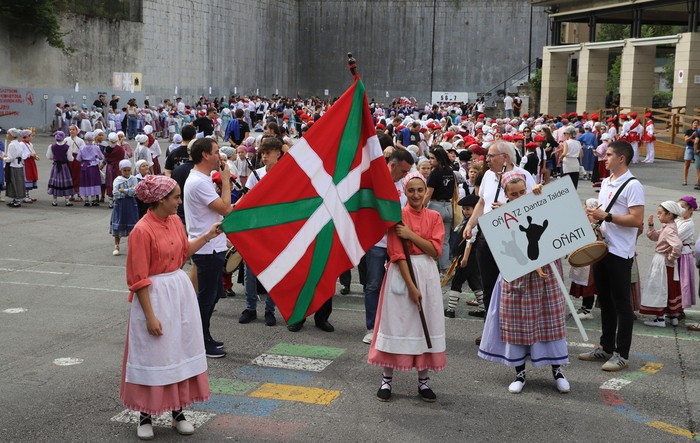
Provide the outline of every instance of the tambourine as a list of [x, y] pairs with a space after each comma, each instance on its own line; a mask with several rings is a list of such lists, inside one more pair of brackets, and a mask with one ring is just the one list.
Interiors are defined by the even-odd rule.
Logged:
[[240, 253], [236, 250], [235, 245], [227, 251], [225, 255], [225, 269], [226, 273], [231, 273], [235, 271], [240, 265], [242, 261], [242, 257]]
[[584, 267], [595, 263], [603, 259], [608, 254], [608, 245], [604, 242], [604, 238], [600, 230], [600, 226], [597, 224], [591, 224], [597, 239], [595, 242], [580, 248], [568, 255], [568, 260], [569, 264], [574, 267]]

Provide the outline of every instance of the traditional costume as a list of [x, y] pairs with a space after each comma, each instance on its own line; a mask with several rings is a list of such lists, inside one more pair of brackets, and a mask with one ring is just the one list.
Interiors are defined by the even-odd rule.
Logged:
[[[389, 257], [389, 264], [380, 293], [373, 336], [368, 357], [368, 363], [385, 368], [384, 381], [377, 396], [385, 401], [380, 394], [391, 381], [391, 375], [387, 374], [387, 370], [393, 374], [393, 369], [408, 371], [414, 368], [419, 371], [419, 392], [425, 401], [435, 401], [435, 395], [427, 386], [427, 370], [439, 371], [447, 367], [444, 311], [440, 279], [435, 261], [412, 242], [408, 242], [408, 251], [416, 280], [416, 285], [422, 297], [422, 306], [433, 348], [428, 348], [417, 306], [408, 296], [406, 282], [401, 274], [398, 261], [406, 259], [401, 239], [397, 236], [394, 229], [390, 229], [387, 238], [387, 250]], [[402, 210], [402, 222], [418, 236], [429, 241], [440, 255], [443, 243], [444, 227], [440, 214], [436, 211], [425, 208], [416, 210], [407, 205]], [[412, 173], [405, 178], [405, 187], [412, 179], [419, 178], [425, 184], [425, 179], [419, 173]], [[426, 396], [422, 389], [430, 390], [430, 397]]]
[[159, 157], [162, 152], [159, 143], [156, 138], [152, 135], [153, 129], [151, 125], [146, 125], [144, 128], [144, 133], [148, 138], [146, 145], [150, 151], [153, 164], [152, 166], [154, 175], [162, 175], [161, 167], [159, 161]]
[[[649, 326], [665, 327], [664, 313], [676, 317], [682, 310], [682, 306], [678, 268], [676, 264], [683, 246], [678, 234], [676, 222], [664, 223], [660, 231], [655, 230], [651, 224], [646, 236], [656, 242], [655, 253], [650, 266], [647, 282], [642, 291], [642, 305], [639, 312], [645, 315], [655, 315], [657, 319], [643, 322]], [[673, 201], [666, 201], [660, 204], [666, 210], [678, 216], [683, 212], [679, 204]]]
[[26, 129], [21, 131], [22, 144], [28, 155], [24, 162], [25, 184], [25, 197], [24, 201], [27, 203], [32, 203], [33, 199], [30, 198], [29, 193], [32, 189], [37, 189], [38, 175], [38, 170], [35, 158], [36, 152], [29, 138], [32, 134], [31, 130]]
[[[692, 218], [685, 218], [677, 217], [676, 222], [678, 234], [682, 244], [681, 254], [678, 260], [678, 265], [681, 290], [682, 308], [690, 308], [696, 304], [695, 280], [695, 262], [693, 254], [694, 236], [694, 223]], [[697, 203], [695, 198], [691, 196], [685, 196], [680, 199], [684, 201], [694, 210], [697, 209]]]
[[55, 143], [49, 146], [46, 155], [47, 159], [53, 162], [48, 183], [48, 194], [53, 196], [53, 206], [57, 206], [57, 197], [65, 197], [65, 201], [66, 206], [73, 206], [68, 199], [73, 193], [73, 184], [69, 164], [73, 161], [73, 157], [69, 152], [69, 147], [66, 142], [65, 135], [61, 130], [54, 134]]
[[644, 117], [648, 119], [642, 136], [642, 140], [646, 145], [646, 155], [644, 160], [641, 161], [644, 163], [653, 163], [655, 158], [654, 147], [654, 143], [656, 139], [655, 134], [655, 129], [651, 113], [646, 113]]
[[[142, 412], [138, 432], [141, 438], [143, 433], [152, 439], [153, 433], [149, 414], [157, 414], [173, 410], [173, 424], [180, 433], [193, 433], [193, 427], [183, 419], [180, 409], [194, 402], [207, 401], [210, 395], [207, 372], [207, 366], [197, 297], [188, 275], [180, 269], [188, 257], [188, 239], [178, 215], [172, 215], [162, 219], [149, 210], [146, 216], [137, 223], [130, 235], [130, 245], [126, 268], [127, 282], [129, 286], [131, 307], [121, 375], [120, 397], [126, 408]], [[135, 193], [140, 199], [148, 203], [159, 201], [169, 194], [177, 183], [168, 177], [149, 175], [137, 185]], [[160, 336], [149, 335], [146, 319], [138, 297], [134, 297], [135, 292], [148, 287], [148, 295], [155, 314], [160, 322], [165, 333]], [[183, 421], [188, 425], [186, 430]]]
[[81, 164], [80, 187], [80, 194], [86, 197], [86, 207], [88, 204], [87, 197], [96, 196], [92, 204], [94, 206], [100, 205], [97, 201], [101, 193], [101, 184], [102, 180], [99, 168], [100, 161], [105, 159], [98, 145], [94, 144], [94, 133], [88, 132], [85, 136], [87, 143], [80, 150], [76, 159]]
[[115, 179], [121, 175], [120, 168], [120, 162], [127, 158], [126, 152], [122, 146], [118, 143], [118, 137], [116, 133], [110, 133], [108, 137], [110, 145], [105, 148], [104, 153], [105, 160], [107, 163], [105, 174], [105, 182], [110, 185], [106, 187], [106, 192], [107, 196], [114, 198], [112, 185]]
[[6, 175], [5, 179], [7, 184], [6, 196], [13, 200], [7, 204], [11, 207], [21, 207], [20, 201], [26, 196], [25, 187], [25, 183], [24, 162], [28, 156], [28, 152], [24, 147], [17, 139], [22, 135], [18, 129], [12, 128], [7, 132], [13, 139], [8, 145], [6, 153], [7, 162], [6, 163]]
[[[113, 180], [112, 191], [114, 198], [114, 207], [112, 213], [110, 225], [110, 234], [114, 237], [128, 237], [130, 233], [139, 219], [139, 212], [135, 197], [135, 188], [138, 183], [138, 179], [132, 175], [127, 178], [120, 174]], [[132, 167], [130, 160], [122, 160], [118, 165], [120, 172], [124, 169]]]

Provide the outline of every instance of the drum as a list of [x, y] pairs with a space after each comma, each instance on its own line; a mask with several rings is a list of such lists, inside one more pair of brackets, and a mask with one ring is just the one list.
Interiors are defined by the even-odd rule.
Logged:
[[240, 265], [242, 261], [242, 257], [240, 253], [236, 250], [235, 246], [230, 248], [227, 252], [225, 256], [225, 269], [226, 273], [231, 273], [235, 271]]
[[598, 224], [593, 224], [592, 226], [597, 238], [596, 241], [577, 250], [568, 255], [568, 260], [569, 264], [574, 267], [584, 267], [595, 263], [603, 259], [608, 252], [608, 247], [604, 240]]

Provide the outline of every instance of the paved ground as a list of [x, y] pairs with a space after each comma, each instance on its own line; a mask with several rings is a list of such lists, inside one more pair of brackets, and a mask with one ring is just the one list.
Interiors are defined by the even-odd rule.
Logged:
[[[615, 374], [601, 372], [597, 364], [573, 360], [565, 370], [573, 388], [569, 395], [557, 394], [548, 368], [531, 370], [523, 394], [511, 395], [506, 389], [513, 376], [512, 369], [478, 359], [473, 339], [481, 333], [482, 321], [466, 316], [468, 306], [461, 304], [457, 319], [446, 319], [448, 339], [448, 368], [431, 379], [439, 401], [430, 405], [417, 398], [416, 373], [396, 373], [392, 402], [380, 403], [375, 398], [381, 371], [366, 364], [367, 346], [360, 341], [365, 332], [361, 288], [354, 274], [351, 295], [335, 297], [332, 320], [337, 332], [325, 333], [308, 323], [300, 333], [289, 333], [284, 326], [266, 327], [261, 320], [244, 326], [236, 322], [243, 305], [242, 297], [220, 300], [212, 322], [214, 335], [226, 342], [227, 358], [208, 362], [213, 394], [211, 401], [190, 408], [199, 426], [195, 438], [199, 441], [562, 441], [686, 441], [700, 431], [700, 372], [697, 359], [700, 335], [687, 332], [682, 322], [678, 328], [654, 329], [636, 323], [630, 370]], [[3, 441], [136, 441], [135, 428], [117, 397], [128, 309], [124, 272], [125, 256], [113, 257], [108, 228], [109, 208], [51, 207], [45, 192], [49, 164], [41, 160], [39, 202], [17, 209], [0, 206], [0, 408], [3, 412], [0, 433]], [[681, 164], [661, 161], [632, 169], [646, 186], [647, 214], [654, 213], [658, 202], [694, 191], [681, 185]], [[599, 335], [599, 321], [584, 322], [593, 341], [585, 344], [571, 322], [569, 344], [571, 355], [588, 350]], [[645, 276], [654, 244], [645, 238], [639, 238], [640, 272]], [[157, 441], [182, 441], [181, 437], [168, 427], [157, 427]], [[582, 198], [595, 195], [585, 181], [580, 190]], [[49, 139], [39, 136], [37, 143], [41, 154]], [[688, 321], [700, 321], [700, 311], [690, 311]]]

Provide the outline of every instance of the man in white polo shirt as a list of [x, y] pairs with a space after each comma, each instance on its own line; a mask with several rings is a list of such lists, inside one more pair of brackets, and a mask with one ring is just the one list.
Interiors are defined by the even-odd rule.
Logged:
[[[602, 221], [601, 231], [608, 245], [608, 254], [600, 261], [591, 266], [600, 305], [602, 333], [599, 346], [592, 351], [578, 355], [579, 360], [592, 361], [603, 361], [602, 371], [617, 371], [627, 368], [632, 337], [634, 318], [630, 297], [632, 263], [635, 254], [637, 233], [642, 226], [644, 217], [644, 190], [642, 185], [631, 173], [628, 167], [634, 156], [634, 151], [629, 141], [619, 140], [610, 144], [607, 149], [605, 165], [612, 175], [602, 181], [598, 202], [599, 208], [586, 210], [589, 217], [597, 221]], [[614, 198], [614, 204], [608, 209], [609, 204]]]
[[[192, 147], [191, 156], [194, 166], [185, 182], [184, 191], [184, 204], [186, 224], [189, 238], [193, 239], [202, 235], [213, 224], [221, 221], [224, 216], [231, 212], [231, 192], [230, 171], [226, 161], [221, 161], [217, 142], [209, 137], [196, 140]], [[197, 294], [202, 323], [206, 354], [210, 359], [223, 357], [227, 354], [221, 350], [223, 343], [213, 339], [210, 333], [210, 320], [216, 303], [223, 294], [223, 271], [227, 247], [225, 234], [221, 234], [210, 241], [192, 256], [197, 269], [198, 290]], [[222, 181], [222, 196], [218, 195], [210, 175], [213, 170], [219, 170]]]

